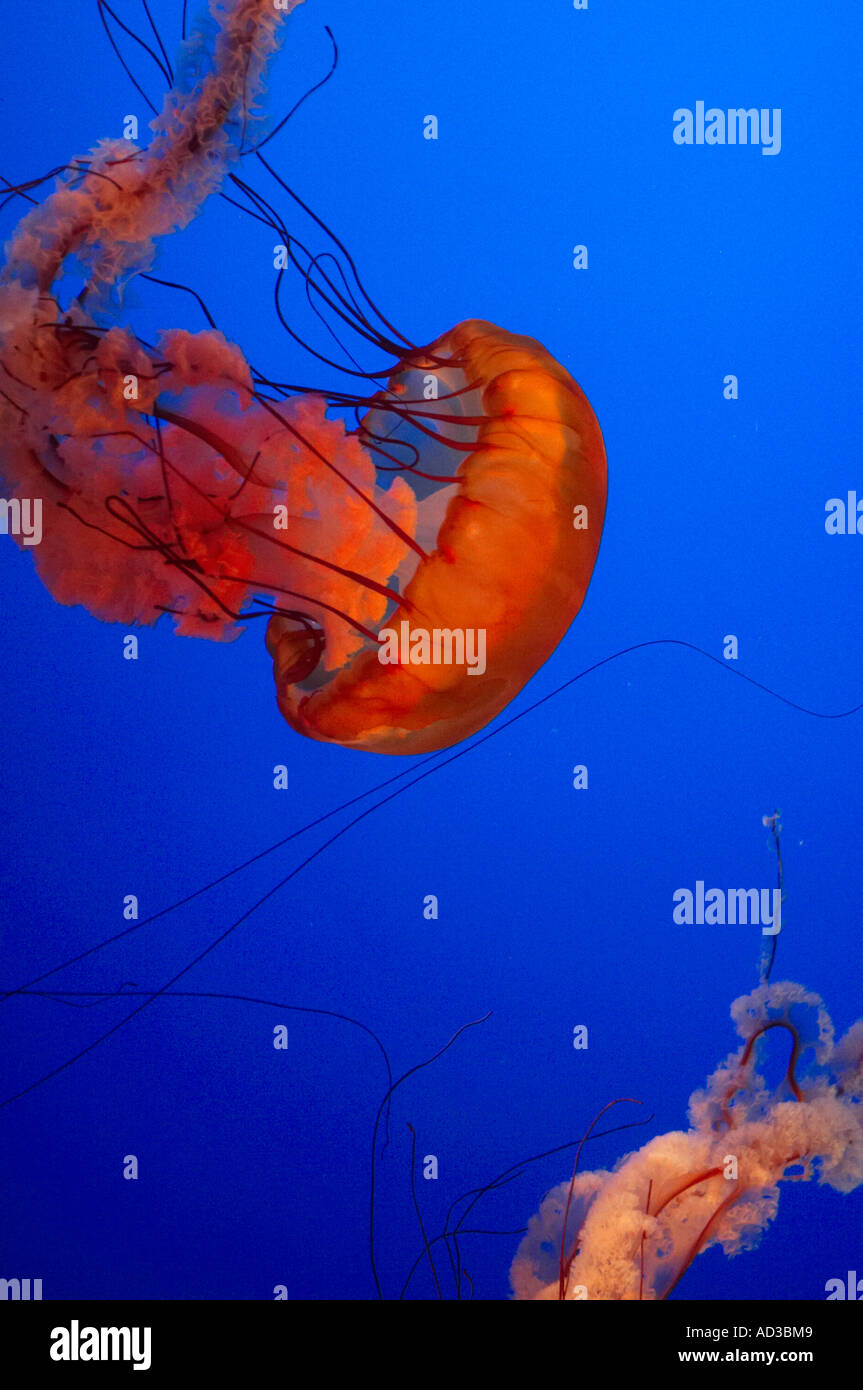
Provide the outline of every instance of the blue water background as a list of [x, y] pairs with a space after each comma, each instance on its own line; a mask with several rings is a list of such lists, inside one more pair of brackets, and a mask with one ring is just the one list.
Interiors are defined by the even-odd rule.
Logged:
[[[649, 638], [682, 638], [721, 658], [724, 635], [737, 634], [741, 656], [725, 670], [684, 648], [656, 647], [611, 662], [388, 802], [330, 846], [183, 979], [180, 989], [242, 994], [352, 1015], [380, 1035], [397, 1076], [437, 1051], [464, 1022], [493, 1014], [397, 1092], [378, 1178], [378, 1263], [385, 1296], [396, 1297], [422, 1244], [410, 1190], [410, 1136], [440, 1163], [437, 1182], [416, 1177], [427, 1233], [439, 1233], [450, 1201], [527, 1157], [578, 1137], [609, 1099], [635, 1096], [602, 1126], [653, 1116], [646, 1126], [589, 1144], [582, 1163], [605, 1167], [656, 1133], [685, 1127], [687, 1098], [735, 1044], [728, 1005], [757, 984], [758, 928], [674, 926], [674, 889], [774, 885], [775, 855], [761, 816], [782, 809], [786, 901], [775, 974], [819, 991], [842, 1030], [861, 1014], [861, 721], [810, 718], [735, 678], [737, 669], [814, 711], [841, 712], [863, 699], [860, 618], [862, 538], [825, 535], [824, 502], [863, 485], [859, 441], [859, 145], [856, 62], [863, 16], [843, 3], [592, 3], [585, 13], [563, 0], [435, 6], [310, 0], [294, 18], [270, 83], [269, 110], [282, 114], [330, 65], [329, 25], [340, 46], [338, 74], [267, 148], [274, 165], [345, 241], [383, 310], [418, 343], [476, 315], [539, 338], [578, 378], [599, 415], [609, 456], [609, 507], [588, 601], [564, 642], [507, 713], [517, 715], [596, 661]], [[368, 1234], [370, 1132], [387, 1080], [381, 1056], [366, 1034], [336, 1020], [224, 1000], [160, 1000], [88, 1055], [3, 1112], [2, 1275], [43, 1278], [44, 1297], [236, 1299], [373, 1297]], [[140, 660], [122, 660], [123, 630], [54, 603], [35, 577], [31, 557], [2, 545], [3, 987], [17, 986], [123, 928], [122, 897], [137, 893], [144, 918], [409, 764], [301, 740], [279, 718], [259, 626], [230, 646], [176, 639], [168, 621], [140, 632]], [[0, 172], [13, 181], [41, 173], [148, 115], [107, 44], [94, 4], [44, 7], [3, 0]], [[696, 1299], [823, 1298], [825, 1281], [863, 1265], [863, 1196], [785, 1183], [778, 1218], [754, 1253], [700, 1256], [674, 1295]], [[272, 314], [272, 232], [215, 200], [186, 231], [163, 244], [155, 273], [197, 287], [225, 333], [275, 376], [333, 385], [291, 346]], [[58, 975], [45, 986], [70, 990], [158, 989], [350, 817], [343, 814], [191, 904]], [[83, 1011], [48, 999], [17, 998], [0, 1007], [5, 1096], [51, 1072], [132, 1010], [127, 1000]], [[782, 108], [782, 153], [674, 145], [671, 113], [702, 98], [710, 105]], [[515, 1232], [570, 1170], [571, 1152], [535, 1165], [479, 1205], [468, 1225]], [[503, 1298], [518, 1235], [466, 1236], [460, 1246], [478, 1298]], [[188, 297], [134, 283], [126, 295], [127, 318], [145, 337], [166, 326], [205, 327]], [[180, 5], [162, 0], [151, 8], [174, 52]], [[161, 81], [144, 57], [134, 67], [156, 95]], [[589, 791], [572, 790], [573, 765], [588, 765]], [[423, 1265], [409, 1295], [435, 1296]], [[739, 401], [722, 399], [726, 373], [740, 377]], [[125, 3], [121, 14], [143, 35], [143, 10]], [[589, 246], [589, 270], [571, 268], [575, 244]], [[289, 791], [273, 790], [273, 767], [288, 765]], [[574, 1025], [589, 1026], [588, 1051], [572, 1048]], [[425, 115], [438, 115], [440, 139], [422, 139]], [[424, 895], [439, 896], [439, 920], [424, 920]], [[287, 1053], [271, 1045], [277, 1023], [289, 1026]], [[122, 1179], [127, 1154], [138, 1156], [139, 1180]], [[443, 1292], [453, 1296], [448, 1264], [439, 1245]], [[22, 207], [2, 212], [7, 237]]]

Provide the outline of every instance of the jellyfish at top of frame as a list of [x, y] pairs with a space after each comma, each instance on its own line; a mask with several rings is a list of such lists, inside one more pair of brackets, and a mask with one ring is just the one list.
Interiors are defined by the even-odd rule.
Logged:
[[[546, 1195], [518, 1250], [510, 1272], [514, 1297], [523, 1300], [664, 1300], [699, 1253], [717, 1243], [728, 1256], [753, 1247], [777, 1212], [780, 1181], [813, 1178], [845, 1194], [863, 1184], [863, 1019], [857, 1021], [838, 1044], [820, 998], [790, 981], [763, 985], [734, 1002], [731, 1013], [743, 1043], [690, 1099], [690, 1129], [656, 1136], [640, 1150], [623, 1158], [613, 1172], [578, 1172]], [[756, 1070], [758, 1047], [773, 1030], [785, 1035], [790, 1046], [787, 1069], [779, 1091], [771, 1095]]]
[[[0, 473], [14, 501], [42, 498], [46, 510], [35, 562], [42, 581], [60, 603], [81, 604], [101, 620], [146, 625], [171, 612], [180, 634], [230, 641], [252, 618], [265, 617], [279, 708], [289, 724], [305, 736], [364, 750], [412, 755], [450, 746], [483, 727], [504, 709], [560, 642], [582, 604], [597, 557], [605, 510], [607, 464], [594, 411], [571, 375], [536, 342], [477, 319], [464, 322], [428, 346], [416, 347], [375, 310], [350, 260], [336, 272], [308, 252], [305, 284], [339, 321], [395, 360], [385, 371], [360, 372], [375, 388], [361, 396], [288, 386], [268, 380], [218, 331], [169, 330], [151, 345], [120, 324], [118, 286], [151, 265], [154, 240], [185, 226], [228, 176], [254, 216], [283, 232], [293, 268], [301, 254], [269, 201], [231, 171], [242, 153], [255, 150], [256, 101], [285, 16], [302, 0], [211, 0], [215, 36], [208, 65], [199, 38], [185, 49], [191, 80], [170, 90], [147, 148], [109, 139], [61, 171], [55, 192], [23, 218], [10, 241], [0, 283]], [[60, 276], [71, 263], [86, 275], [83, 290], [64, 303]], [[355, 410], [356, 429], [328, 413], [332, 407]]]

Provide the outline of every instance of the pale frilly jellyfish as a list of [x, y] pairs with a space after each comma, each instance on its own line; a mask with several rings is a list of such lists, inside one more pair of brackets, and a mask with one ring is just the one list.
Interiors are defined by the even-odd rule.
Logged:
[[[581, 1172], [548, 1193], [530, 1223], [510, 1271], [516, 1300], [662, 1300], [670, 1294], [697, 1254], [717, 1243], [728, 1256], [754, 1247], [777, 1211], [781, 1179], [817, 1180], [845, 1194], [863, 1183], [863, 1023], [860, 1019], [837, 1045], [831, 1021], [819, 997], [790, 982], [766, 984], [734, 1002], [731, 1013], [743, 1043], [689, 1100], [690, 1129], [657, 1136], [610, 1171]], [[756, 1070], [760, 1041], [772, 1029], [789, 1044], [788, 1066], [778, 1091], [770, 1092]]]

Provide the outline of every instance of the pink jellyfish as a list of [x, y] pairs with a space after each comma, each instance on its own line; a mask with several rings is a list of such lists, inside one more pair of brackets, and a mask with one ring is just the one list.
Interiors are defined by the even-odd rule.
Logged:
[[[863, 1183], [863, 1020], [858, 1020], [839, 1043], [819, 997], [790, 982], [763, 985], [734, 1003], [731, 1012], [743, 1043], [689, 1100], [690, 1129], [657, 1136], [638, 1151], [623, 1158], [613, 1171], [577, 1173], [546, 1195], [519, 1248], [510, 1273], [516, 1300], [665, 1300], [698, 1254], [717, 1243], [728, 1256], [754, 1246], [777, 1211], [780, 1181], [813, 1179], [846, 1194]], [[789, 1054], [786, 1073], [777, 1094], [769, 1093], [756, 1068], [760, 1041], [773, 1033], [786, 1036]]]

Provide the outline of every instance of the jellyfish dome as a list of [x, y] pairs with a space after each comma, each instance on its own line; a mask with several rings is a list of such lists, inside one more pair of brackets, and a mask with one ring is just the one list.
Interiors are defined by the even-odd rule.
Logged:
[[[438, 472], [417, 505], [417, 539], [400, 571], [398, 606], [384, 617], [375, 640], [321, 682], [317, 670], [306, 685], [290, 682], [291, 623], [276, 616], [269, 623], [268, 645], [272, 653], [280, 708], [291, 725], [311, 737], [392, 753], [422, 753], [455, 743], [484, 726], [510, 702], [562, 639], [581, 606], [596, 559], [605, 507], [605, 456], [599, 427], [585, 396], [571, 377], [538, 343], [480, 321], [468, 321], [438, 340], [422, 358], [401, 365], [389, 383], [397, 402], [429, 380], [446, 393], [406, 418], [416, 427], [443, 420], [447, 437], [434, 436], [420, 455], [423, 471], [445, 470], [455, 449], [461, 458], [454, 472]], [[385, 403], [364, 418], [363, 433], [370, 436]]]

